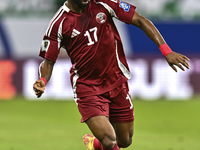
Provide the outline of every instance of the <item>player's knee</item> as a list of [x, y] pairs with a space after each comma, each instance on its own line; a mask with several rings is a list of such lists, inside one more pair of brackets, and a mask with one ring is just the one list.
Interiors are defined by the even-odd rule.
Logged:
[[132, 143], [132, 138], [133, 134], [131, 134], [125, 138], [126, 137], [119, 139], [118, 140], [118, 145], [123, 148], [125, 148], [129, 147]]
[[106, 136], [102, 139], [101, 143], [103, 147], [107, 149], [111, 149], [115, 146], [117, 142], [116, 143], [116, 139], [112, 138], [112, 139], [107, 136]]
[[121, 141], [120, 143], [120, 147], [125, 148], [129, 147], [132, 143], [132, 138], [129, 138], [129, 139]]

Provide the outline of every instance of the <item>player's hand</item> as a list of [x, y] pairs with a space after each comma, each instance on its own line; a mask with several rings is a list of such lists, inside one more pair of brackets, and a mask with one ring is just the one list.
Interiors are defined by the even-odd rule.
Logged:
[[43, 80], [39, 79], [33, 84], [33, 90], [34, 90], [37, 97], [37, 98], [42, 97], [40, 96], [44, 93], [45, 87], [45, 82]]
[[182, 66], [184, 66], [188, 69], [189, 69], [189, 65], [187, 61], [190, 61], [190, 59], [184, 55], [174, 52], [173, 52], [169, 54], [165, 57], [167, 62], [168, 62], [169, 66], [171, 66], [172, 69], [177, 72], [177, 70], [175, 66], [175, 65], [179, 67], [181, 70], [185, 71], [184, 67]]

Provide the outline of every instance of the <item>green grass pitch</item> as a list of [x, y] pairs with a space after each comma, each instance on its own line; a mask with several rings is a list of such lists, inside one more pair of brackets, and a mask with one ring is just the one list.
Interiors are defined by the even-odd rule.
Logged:
[[[0, 150], [85, 150], [84, 144], [83, 144], [81, 139], [83, 135], [90, 132], [86, 125], [84, 123], [80, 123], [80, 116], [78, 110], [74, 101], [27, 101], [21, 98], [17, 98], [11, 101], [0, 101]], [[141, 100], [133, 100], [135, 111], [135, 131], [133, 139], [133, 144], [126, 150], [200, 150], [200, 98], [198, 97], [187, 101], [171, 101], [161, 100], [149, 102]]]

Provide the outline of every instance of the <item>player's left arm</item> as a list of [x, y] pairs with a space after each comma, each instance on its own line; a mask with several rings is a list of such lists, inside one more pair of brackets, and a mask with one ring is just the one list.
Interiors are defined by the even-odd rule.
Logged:
[[168, 63], [172, 68], [174, 70], [177, 72], [177, 70], [175, 66], [174, 65], [178, 66], [178, 67], [184, 71], [185, 71], [184, 66], [188, 69], [189, 69], [189, 65], [187, 61], [191, 60], [190, 59], [184, 55], [177, 53], [172, 51], [166, 43], [164, 39], [158, 30], [151, 21], [146, 18], [138, 13], [136, 12], [135, 12], [133, 17], [131, 21], [131, 24], [138, 27], [142, 30], [143, 30], [146, 35], [158, 46], [164, 56], [165, 56], [166, 60]]

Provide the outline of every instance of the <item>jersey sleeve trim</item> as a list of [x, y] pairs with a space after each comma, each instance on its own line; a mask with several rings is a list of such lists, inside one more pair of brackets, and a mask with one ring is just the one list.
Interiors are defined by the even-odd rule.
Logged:
[[115, 12], [110, 6], [105, 3], [101, 2], [97, 2], [97, 4], [100, 4], [106, 8], [112, 17], [115, 17], [117, 20], [118, 18]]
[[49, 37], [51, 34], [51, 32], [55, 23], [59, 20], [57, 19], [61, 19], [60, 18], [64, 12], [64, 10], [62, 9], [59, 11], [58, 12], [51, 21], [46, 31], [46, 34], [45, 35]]
[[61, 46], [61, 42], [63, 38], [62, 31], [63, 22], [65, 19], [64, 17], [60, 24], [58, 30], [57, 40], [58, 42], [58, 50]]

